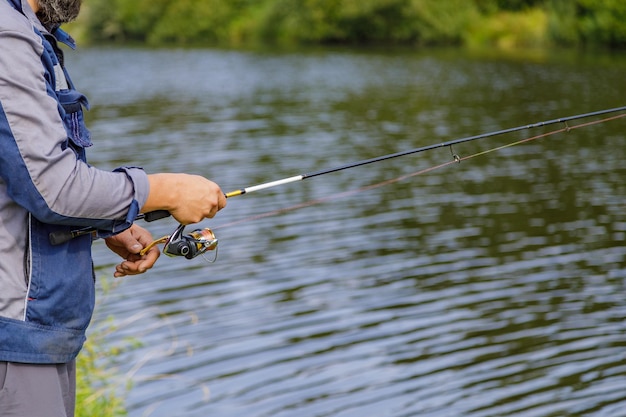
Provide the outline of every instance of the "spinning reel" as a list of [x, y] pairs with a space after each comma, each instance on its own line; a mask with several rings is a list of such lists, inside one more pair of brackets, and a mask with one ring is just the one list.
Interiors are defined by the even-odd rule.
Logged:
[[217, 258], [217, 254], [218, 240], [212, 230], [208, 228], [201, 229], [197, 229], [187, 234], [184, 234], [185, 225], [180, 224], [171, 235], [163, 237], [154, 241], [140, 252], [143, 257], [151, 248], [159, 244], [164, 243], [163, 253], [171, 257], [183, 256], [187, 259], [192, 259], [209, 251], [215, 251], [215, 256], [211, 259], [204, 258], [213, 263]]

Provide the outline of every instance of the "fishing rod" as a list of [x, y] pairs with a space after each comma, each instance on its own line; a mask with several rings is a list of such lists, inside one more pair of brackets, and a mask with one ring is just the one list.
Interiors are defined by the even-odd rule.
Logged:
[[[501, 130], [453, 140], [445, 142], [412, 149], [346, 164], [328, 169], [321, 170], [290, 177], [232, 191], [225, 194], [227, 198], [238, 196], [261, 190], [270, 188], [332, 173], [400, 157], [415, 154], [440, 148], [450, 147], [451, 149], [455, 145], [510, 133], [563, 123], [566, 124], [571, 121], [623, 111], [626, 111], [626, 106], [620, 107], [556, 119]], [[457, 155], [453, 154], [454, 159], [461, 162]]]
[[[225, 193], [226, 199], [282, 185], [379, 162], [441, 148], [449, 147], [455, 161], [460, 162], [462, 158], [452, 152], [452, 147], [459, 144], [516, 132], [534, 129], [557, 124], [565, 124], [565, 128], [556, 132], [567, 131], [584, 125], [569, 127], [567, 123], [572, 121], [626, 111], [625, 106], [544, 121], [457, 139], [359, 161], [348, 163], [343, 165], [293, 176], [240, 189]], [[143, 255], [156, 245], [165, 244], [163, 251], [167, 256], [183, 256], [188, 259], [192, 259], [209, 251], [216, 250], [215, 257], [209, 262], [214, 262], [217, 255], [218, 241], [211, 228], [197, 229], [187, 234], [184, 233], [185, 225], [180, 224], [172, 234], [164, 236], [154, 241], [139, 253]], [[50, 240], [52, 244], [59, 244], [78, 236], [95, 232], [94, 228], [89, 227], [68, 232], [50, 233]], [[170, 216], [170, 212], [163, 210], [138, 215], [136, 220], [154, 221]], [[605, 119], [596, 123], [601, 123], [612, 119]]]
[[[289, 177], [244, 188], [225, 193], [226, 198], [230, 198], [274, 187], [349, 169], [435, 149], [449, 147], [455, 162], [459, 162], [463, 159], [470, 158], [461, 158], [453, 152], [452, 147], [455, 145], [510, 133], [558, 124], [565, 124], [564, 128], [550, 133], [553, 134], [598, 123], [602, 123], [612, 119], [626, 116], [626, 113], [615, 117], [570, 127], [567, 123], [571, 121], [610, 114], [626, 110], [626, 106], [614, 108], [576, 115], [495, 131], [453, 140], [354, 162], [335, 167]], [[208, 261], [213, 263], [217, 257], [218, 240], [211, 228], [197, 229], [189, 234], [184, 234], [184, 225], [179, 225], [173, 234], [156, 240], [142, 250], [141, 255], [145, 254], [151, 248], [161, 243], [166, 243], [163, 252], [169, 256], [184, 256], [189, 260], [208, 251], [215, 250], [214, 258]], [[528, 141], [528, 139], [493, 149], [494, 150]], [[473, 156], [481, 155], [488, 152], [481, 152]]]

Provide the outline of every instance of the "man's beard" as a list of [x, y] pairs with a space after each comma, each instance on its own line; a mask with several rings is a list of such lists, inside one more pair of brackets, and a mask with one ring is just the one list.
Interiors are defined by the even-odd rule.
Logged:
[[78, 16], [81, 6], [82, 0], [37, 0], [39, 7], [37, 14], [37, 16], [43, 25], [47, 28], [52, 28], [64, 23], [70, 22]]

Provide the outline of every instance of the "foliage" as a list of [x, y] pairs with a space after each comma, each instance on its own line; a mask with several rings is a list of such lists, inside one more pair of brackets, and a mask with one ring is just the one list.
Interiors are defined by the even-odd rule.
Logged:
[[478, 7], [483, 11], [489, 13], [495, 13], [499, 11], [520, 11], [527, 10], [531, 8], [539, 8], [545, 5], [547, 0], [475, 0]]
[[621, 47], [626, 46], [626, 25], [621, 24], [626, 17], [626, 2], [621, 0], [333, 0], [136, 0], [85, 0], [83, 15], [79, 21], [90, 42], [137, 42], [152, 45], [175, 44], [234, 45], [258, 43], [280, 44], [291, 43], [325, 44], [332, 43], [362, 44], [366, 43], [418, 45], [445, 44], [460, 44], [500, 46], [543, 46], [553, 42], [572, 45], [593, 44]]
[[553, 37], [563, 43], [570, 44], [603, 45], [614, 47], [626, 47], [626, 26], [624, 22], [626, 18], [626, 2], [622, 0], [552, 0], [549, 6], [552, 13], [549, 28]]
[[108, 356], [114, 352], [102, 349], [102, 337], [98, 335], [92, 335], [87, 341], [77, 359], [76, 413], [76, 417], [91, 417], [95, 416], [110, 417], [121, 417], [127, 415], [123, 399], [111, 386], [111, 382], [116, 376], [101, 363], [103, 357]]
[[437, 43], [456, 43], [460, 41], [462, 32], [474, 10], [473, 5], [464, 0], [452, 0], [445, 2], [437, 0], [307, 0], [303, 2], [296, 0], [279, 0], [270, 3], [265, 9], [258, 27], [260, 38], [267, 42], [279, 42], [292, 41], [308, 43], [416, 43], [420, 44]]
[[540, 9], [535, 8], [517, 12], [505, 11], [501, 11], [488, 18], [479, 19], [470, 31], [470, 34], [466, 40], [468, 45], [473, 46], [494, 46], [500, 49], [529, 48], [533, 48], [544, 47], [548, 41], [547, 32], [547, 24], [548, 18], [546, 12]]
[[[121, 374], [115, 364], [115, 359], [125, 350], [138, 348], [141, 344], [138, 340], [129, 338], [114, 346], [108, 345], [105, 339], [108, 335], [117, 330], [112, 317], [97, 324], [96, 328], [92, 329], [81, 351], [76, 360], [76, 404], [75, 417], [120, 417], [127, 416], [123, 394], [130, 389], [130, 381]], [[104, 278], [99, 280], [102, 296], [106, 295], [114, 285], [109, 279]]]

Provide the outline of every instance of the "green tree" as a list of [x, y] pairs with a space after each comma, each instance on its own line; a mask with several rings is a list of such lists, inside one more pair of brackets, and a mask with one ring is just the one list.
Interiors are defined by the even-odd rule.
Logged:
[[564, 44], [606, 45], [612, 47], [626, 47], [626, 1], [620, 0], [354, 0], [85, 0], [85, 15], [81, 20], [90, 41], [142, 42], [154, 45], [171, 44], [213, 44], [232, 45], [252, 43], [388, 43], [418, 45], [457, 44], [494, 44], [494, 39], [518, 39], [503, 43], [523, 46], [549, 44], [549, 39]]
[[626, 8], [626, 3], [622, 0], [551, 0], [549, 6], [550, 12], [550, 34], [559, 42], [569, 44], [601, 45], [612, 47], [626, 47]]

